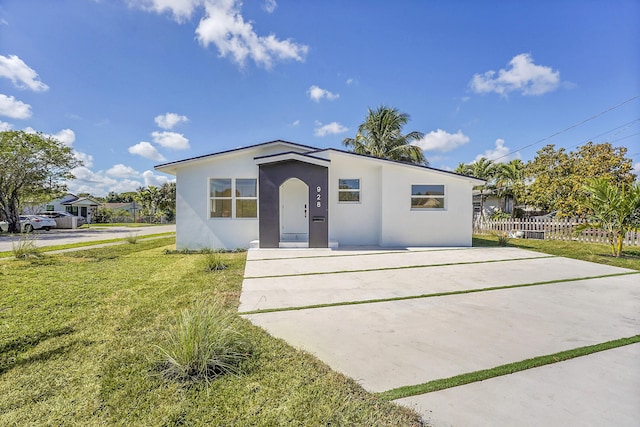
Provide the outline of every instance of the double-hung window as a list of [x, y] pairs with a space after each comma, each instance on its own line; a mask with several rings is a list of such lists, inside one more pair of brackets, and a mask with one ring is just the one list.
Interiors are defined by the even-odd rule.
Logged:
[[360, 179], [339, 179], [338, 196], [338, 202], [348, 202], [355, 203], [360, 202]]
[[236, 206], [236, 218], [257, 218], [257, 183], [256, 179], [235, 179], [236, 188], [235, 192], [236, 198], [235, 204]]
[[210, 218], [232, 218], [232, 179], [228, 178], [222, 179], [210, 179]]
[[411, 185], [411, 209], [445, 209], [445, 190], [444, 185]]
[[257, 179], [248, 179], [214, 178], [209, 181], [209, 201], [210, 218], [257, 218]]

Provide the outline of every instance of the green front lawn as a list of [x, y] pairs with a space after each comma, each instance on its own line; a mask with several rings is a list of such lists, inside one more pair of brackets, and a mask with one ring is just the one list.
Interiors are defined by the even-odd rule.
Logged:
[[296, 350], [246, 321], [241, 326], [253, 345], [252, 357], [243, 365], [244, 374], [223, 376], [206, 385], [173, 382], [159, 375], [155, 345], [161, 343], [163, 333], [179, 311], [203, 299], [218, 299], [233, 313], [237, 309], [246, 253], [223, 254], [228, 270], [205, 272], [205, 255], [165, 254], [165, 249], [173, 249], [174, 238], [161, 239], [68, 253], [30, 260], [7, 259], [0, 264], [0, 425], [133, 425], [279, 426], [283, 425], [338, 426], [420, 425], [416, 414], [368, 393], [353, 381], [333, 371], [309, 354]]
[[[615, 258], [610, 255], [611, 251], [609, 245], [572, 241], [548, 240], [526, 239], [512, 238], [508, 240], [508, 246], [537, 251], [549, 254], [626, 268], [640, 270], [640, 248], [625, 246], [623, 249], [623, 256], [619, 258]], [[473, 246], [498, 246], [497, 237], [488, 235], [475, 235], [473, 238]]]

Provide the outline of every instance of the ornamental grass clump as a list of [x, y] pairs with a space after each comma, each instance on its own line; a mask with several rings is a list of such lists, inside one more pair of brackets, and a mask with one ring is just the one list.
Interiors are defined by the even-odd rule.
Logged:
[[37, 257], [41, 256], [40, 247], [39, 249], [36, 245], [37, 238], [29, 233], [25, 233], [20, 237], [18, 241], [12, 244], [12, 251], [15, 257], [15, 258], [19, 259]]
[[223, 270], [229, 267], [224, 263], [222, 255], [218, 252], [209, 252], [205, 254], [205, 271], [209, 272]]
[[183, 310], [165, 334], [163, 345], [157, 346], [161, 357], [160, 370], [164, 376], [170, 379], [185, 382], [204, 381], [208, 382], [221, 375], [228, 374], [240, 374], [242, 362], [250, 356], [250, 346], [248, 341], [241, 331], [242, 319], [236, 314], [224, 309], [218, 302], [200, 302], [190, 309]]
[[497, 238], [498, 245], [503, 247], [507, 246], [510, 238], [509, 234], [505, 232], [501, 232], [496, 234]]

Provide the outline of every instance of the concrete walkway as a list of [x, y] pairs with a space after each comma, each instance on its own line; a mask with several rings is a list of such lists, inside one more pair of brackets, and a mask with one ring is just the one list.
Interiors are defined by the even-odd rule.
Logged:
[[[293, 345], [313, 353], [331, 367], [359, 381], [368, 391], [379, 392], [402, 386], [414, 385], [540, 356], [640, 334], [640, 275], [618, 275], [632, 271], [511, 248], [430, 248], [399, 251], [251, 250], [248, 254], [240, 308], [241, 312], [263, 309], [286, 309], [282, 311], [246, 315], [251, 321]], [[640, 363], [628, 362], [626, 356], [638, 355], [636, 344], [485, 381], [399, 400], [398, 403], [416, 408], [432, 425], [636, 425], [640, 415]], [[290, 310], [285, 308], [373, 300], [381, 302]], [[484, 289], [520, 285], [527, 286], [488, 290]]]

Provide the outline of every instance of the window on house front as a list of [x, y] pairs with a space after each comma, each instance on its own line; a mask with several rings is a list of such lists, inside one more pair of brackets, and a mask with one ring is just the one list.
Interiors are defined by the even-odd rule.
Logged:
[[45, 211], [46, 210], [48, 212], [50, 211], [54, 211], [55, 209], [54, 210], [54, 205], [46, 205]]
[[230, 218], [232, 215], [232, 179], [210, 179], [210, 218]]
[[360, 179], [339, 179], [338, 198], [338, 202], [360, 202]]
[[257, 179], [236, 179], [236, 189], [235, 193], [236, 197], [236, 218], [257, 218]]
[[444, 185], [411, 185], [411, 209], [445, 209], [445, 194]]
[[243, 179], [217, 178], [215, 179], [210, 179], [210, 218], [257, 218], [257, 179]]

